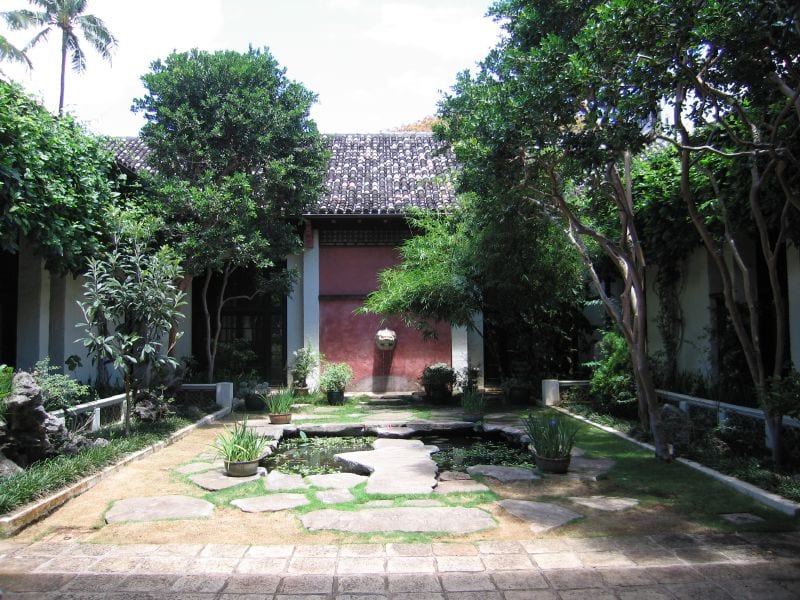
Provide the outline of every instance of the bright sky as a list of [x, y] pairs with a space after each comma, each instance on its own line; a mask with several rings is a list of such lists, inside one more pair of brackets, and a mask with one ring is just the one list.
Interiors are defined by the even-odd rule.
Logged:
[[[268, 46], [279, 63], [287, 69], [287, 75], [319, 95], [311, 114], [324, 133], [377, 132], [410, 123], [434, 113], [442, 92], [449, 89], [459, 71], [475, 66], [499, 40], [499, 26], [484, 15], [492, 0], [89, 0], [87, 12], [102, 18], [119, 43], [110, 66], [86, 43], [82, 44], [87, 56], [87, 71], [80, 75], [67, 70], [65, 107], [96, 133], [110, 135], [136, 135], [144, 120], [130, 111], [132, 99], [145, 94], [140, 79], [153, 60], [195, 47], [205, 50], [232, 49], [245, 52], [249, 44], [258, 47]], [[50, 38], [29, 52], [34, 69], [30, 72], [7, 62], [1, 69], [55, 112], [57, 108], [60, 55], [60, 32], [54, 31]], [[25, 45], [36, 31], [9, 32], [3, 23], [3, 33], [20, 48]], [[0, 0], [0, 11], [29, 8], [25, 0]]]

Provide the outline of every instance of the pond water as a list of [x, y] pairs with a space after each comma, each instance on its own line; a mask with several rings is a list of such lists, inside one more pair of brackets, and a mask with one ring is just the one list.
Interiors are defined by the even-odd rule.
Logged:
[[[285, 473], [295, 473], [303, 475], [325, 474], [345, 471], [347, 467], [333, 460], [336, 454], [358, 451], [372, 450], [372, 442], [377, 438], [370, 436], [356, 437], [301, 437], [284, 439], [274, 453], [262, 462], [268, 470], [277, 469]], [[469, 466], [479, 464], [488, 464], [533, 467], [530, 451], [518, 444], [512, 443], [495, 436], [479, 435], [454, 435], [430, 434], [417, 437], [426, 445], [436, 445], [440, 450], [431, 457], [438, 465], [440, 470], [464, 470]]]

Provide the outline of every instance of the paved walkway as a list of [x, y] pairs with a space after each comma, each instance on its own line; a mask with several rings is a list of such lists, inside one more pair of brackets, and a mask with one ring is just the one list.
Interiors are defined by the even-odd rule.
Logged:
[[310, 545], [276, 545], [254, 546], [229, 544], [115, 545], [45, 542], [29, 544], [0, 540], [0, 589], [6, 590], [3, 599], [67, 600], [178, 599], [335, 599], [475, 600], [613, 599], [754, 599], [785, 600], [800, 598], [800, 532], [691, 535], [670, 534], [625, 538], [554, 538], [525, 541], [489, 541], [473, 543]]

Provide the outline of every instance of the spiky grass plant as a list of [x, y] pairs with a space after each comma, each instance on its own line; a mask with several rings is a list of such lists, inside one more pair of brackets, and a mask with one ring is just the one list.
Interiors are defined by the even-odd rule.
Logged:
[[575, 421], [557, 417], [539, 418], [529, 414], [523, 423], [530, 438], [535, 453], [539, 456], [545, 458], [559, 458], [570, 456], [579, 427]]
[[290, 413], [295, 399], [291, 388], [279, 388], [275, 393], [261, 394], [259, 396], [264, 403], [269, 414], [285, 414]]
[[248, 427], [246, 418], [234, 424], [232, 428], [225, 427], [224, 432], [217, 435], [212, 445], [220, 457], [229, 462], [242, 462], [260, 459], [266, 451], [269, 445], [269, 440]]

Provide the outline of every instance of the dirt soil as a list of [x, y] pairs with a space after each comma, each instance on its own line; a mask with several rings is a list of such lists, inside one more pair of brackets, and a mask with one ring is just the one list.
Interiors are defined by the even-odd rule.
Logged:
[[[197, 429], [179, 441], [117, 471], [83, 494], [71, 500], [47, 517], [22, 531], [16, 538], [21, 541], [40, 539], [67, 540], [121, 544], [132, 543], [179, 543], [296, 544], [313, 544], [393, 541], [396, 537], [381, 535], [363, 535], [329, 532], [309, 532], [304, 529], [296, 515], [290, 511], [271, 513], [244, 513], [233, 507], [216, 507], [213, 518], [206, 520], [182, 520], [105, 525], [104, 514], [113, 502], [125, 498], [177, 494], [204, 498], [206, 491], [184, 480], [173, 471], [178, 466], [191, 462], [201, 454], [208, 452], [210, 444], [223, 425], [214, 424]], [[561, 497], [560, 503], [588, 517], [539, 536], [546, 537], [644, 534], [648, 532], [680, 531], [687, 532], [695, 531], [698, 527], [659, 507], [641, 508], [619, 513], [609, 513], [573, 505]], [[485, 481], [500, 497], [546, 501], [552, 497], [602, 494], [602, 482], [550, 481], [534, 483], [501, 484], [491, 479]], [[515, 540], [536, 538], [524, 522], [492, 504], [481, 506], [495, 517], [498, 526], [494, 529], [461, 536], [440, 536], [434, 539], [450, 541]]]

